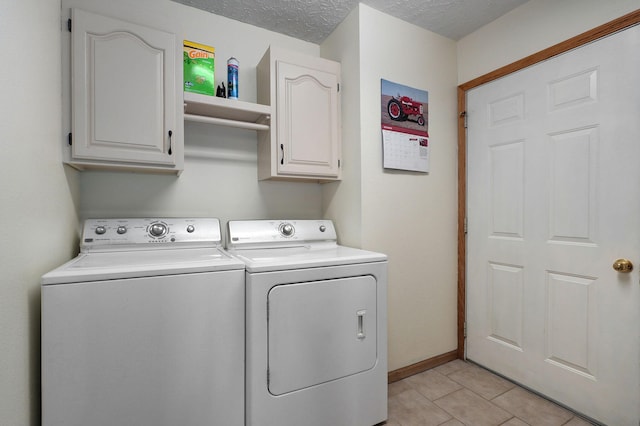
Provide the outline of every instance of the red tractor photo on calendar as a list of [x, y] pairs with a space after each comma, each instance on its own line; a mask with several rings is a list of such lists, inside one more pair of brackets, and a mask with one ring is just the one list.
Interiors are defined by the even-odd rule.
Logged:
[[387, 107], [387, 111], [390, 118], [395, 121], [404, 121], [408, 120], [416, 121], [421, 126], [425, 126], [424, 109], [423, 104], [407, 96], [392, 97], [388, 102]]

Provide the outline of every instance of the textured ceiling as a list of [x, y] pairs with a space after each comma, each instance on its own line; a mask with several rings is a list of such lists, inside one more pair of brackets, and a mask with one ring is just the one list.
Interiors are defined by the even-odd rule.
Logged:
[[[259, 27], [274, 31], [317, 44], [321, 43], [335, 28], [358, 4], [358, 0], [172, 0], [174, 1]], [[524, 3], [528, 0], [362, 0], [361, 2], [373, 8], [451, 39], [458, 40]]]

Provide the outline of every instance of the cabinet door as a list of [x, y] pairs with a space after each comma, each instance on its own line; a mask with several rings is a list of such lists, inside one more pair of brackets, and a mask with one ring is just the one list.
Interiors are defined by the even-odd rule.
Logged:
[[72, 19], [72, 122], [72, 160], [97, 160], [105, 162], [171, 166], [176, 164], [175, 127], [176, 119], [175, 82], [175, 35], [74, 9]]
[[338, 78], [336, 74], [279, 60], [276, 64], [277, 86], [277, 146], [279, 158], [278, 165], [278, 174], [326, 177], [339, 177], [339, 158], [340, 142], [339, 119]]

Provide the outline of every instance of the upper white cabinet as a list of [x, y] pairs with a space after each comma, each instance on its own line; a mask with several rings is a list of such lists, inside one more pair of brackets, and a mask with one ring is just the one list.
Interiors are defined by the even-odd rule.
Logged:
[[67, 158], [69, 164], [80, 169], [89, 168], [121, 169], [153, 172], [178, 173], [183, 169], [183, 127], [176, 126], [182, 119], [182, 100], [176, 94], [176, 43], [174, 35], [166, 32], [75, 9], [72, 12], [71, 61], [72, 85], [71, 89], [72, 129], [70, 152]]
[[336, 62], [270, 47], [257, 66], [257, 99], [259, 104], [272, 105], [271, 129], [259, 132], [258, 151], [258, 179], [313, 180], [323, 182], [341, 179], [340, 159], [341, 155], [340, 97], [339, 91], [340, 75], [340, 64]]

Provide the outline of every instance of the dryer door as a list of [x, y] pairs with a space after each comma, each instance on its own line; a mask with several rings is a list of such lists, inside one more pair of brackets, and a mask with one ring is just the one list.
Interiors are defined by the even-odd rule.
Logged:
[[272, 288], [268, 297], [268, 338], [269, 392], [274, 395], [280, 395], [334, 380], [368, 370], [375, 366], [377, 359], [376, 279], [368, 275], [347, 278], [281, 285]]

